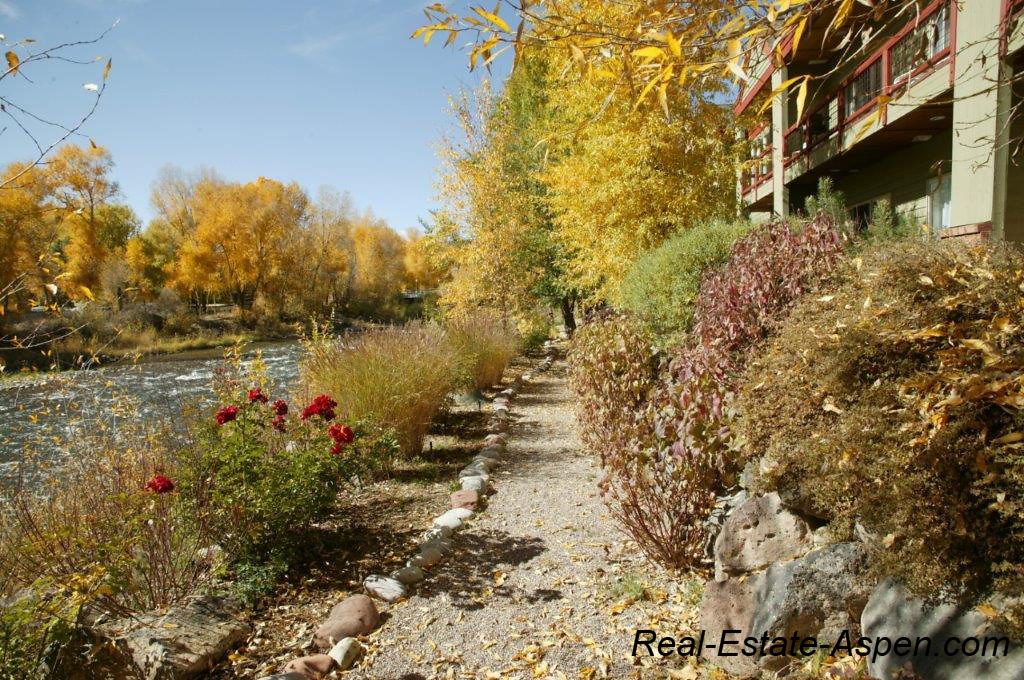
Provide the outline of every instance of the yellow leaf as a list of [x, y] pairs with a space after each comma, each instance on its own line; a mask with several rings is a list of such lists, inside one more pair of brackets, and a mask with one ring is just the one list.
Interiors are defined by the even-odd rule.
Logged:
[[578, 46], [574, 44], [570, 44], [570, 50], [574, 59], [581, 63], [585, 62], [585, 54], [582, 49]]
[[797, 76], [783, 81], [780, 85], [773, 89], [765, 101], [761, 106], [758, 112], [760, 114], [770, 107], [774, 99], [787, 90], [795, 82], [802, 79], [806, 80], [805, 76]]
[[105, 82], [108, 78], [112, 67], [112, 59], [108, 59], [107, 63], [104, 69], [102, 78]]
[[801, 84], [797, 97], [797, 112], [796, 117], [797, 121], [801, 120], [807, 96], [809, 79], [805, 78]]
[[668, 104], [667, 91], [668, 83], [666, 82], [661, 84], [658, 90], [658, 96], [659, 102], [667, 119], [671, 119], [671, 116]]
[[1014, 432], [993, 440], [993, 444], [1009, 444], [1019, 442], [1024, 440], [1024, 433], [1020, 432]]
[[83, 285], [79, 287], [81, 291], [89, 300], [94, 301], [95, 297], [92, 290]]
[[5, 54], [9, 70], [12, 74], [17, 74], [20, 61], [16, 53], [12, 51], [9, 51]]
[[676, 39], [670, 31], [666, 35], [666, 40], [670, 50], [673, 55], [678, 58], [682, 56], [682, 52], [681, 45], [678, 39]]
[[807, 24], [807, 17], [805, 16], [798, 24], [794, 30], [792, 44], [792, 53], [796, 52]]
[[998, 612], [992, 605], [987, 603], [984, 603], [976, 607], [977, 611], [987, 618], [990, 619], [998, 617]]
[[664, 57], [665, 54], [662, 48], [655, 46], [648, 46], [635, 50], [632, 55], [643, 58], [659, 58]]
[[474, 7], [473, 10], [479, 15], [505, 32], [511, 32], [511, 28], [510, 25], [495, 13], [487, 11], [479, 7]]

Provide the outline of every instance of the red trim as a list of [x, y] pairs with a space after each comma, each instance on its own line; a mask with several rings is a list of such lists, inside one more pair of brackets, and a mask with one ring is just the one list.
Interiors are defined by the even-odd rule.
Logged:
[[[740, 96], [733, 109], [734, 115], [740, 115], [749, 107], [753, 100], [762, 90], [776, 70], [774, 55], [764, 55], [772, 57], [769, 66], [756, 82], [755, 85], [744, 94], [744, 90], [741, 89]], [[792, 32], [780, 45], [782, 61], [789, 56], [792, 49]]]
[[734, 115], [740, 115], [749, 107], [753, 100], [762, 90], [767, 81], [771, 78], [776, 69], [772, 63], [755, 84], [746, 94], [741, 97], [734, 107]]

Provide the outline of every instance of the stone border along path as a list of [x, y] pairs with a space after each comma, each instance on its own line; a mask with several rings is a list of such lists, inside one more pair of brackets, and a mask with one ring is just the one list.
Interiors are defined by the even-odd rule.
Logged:
[[[451, 493], [451, 508], [434, 519], [432, 527], [424, 533], [415, 553], [403, 567], [390, 575], [370, 574], [362, 582], [367, 595], [354, 595], [337, 604], [314, 635], [314, 644], [328, 652], [299, 658], [288, 663], [280, 673], [264, 677], [260, 680], [317, 680], [334, 671], [350, 669], [360, 658], [365, 650], [357, 637], [371, 633], [380, 622], [379, 612], [370, 596], [391, 604], [407, 597], [416, 585], [428, 578], [428, 571], [440, 563], [453, 552], [459, 530], [482, 509], [481, 497], [486, 497], [490, 489], [490, 473], [503, 463], [511, 418], [509, 407], [519, 388], [534, 377], [529, 371], [516, 378], [512, 386], [503, 390], [492, 402], [493, 414], [483, 448], [459, 474], [460, 490]], [[545, 345], [545, 357], [535, 370], [542, 372], [549, 370], [557, 353], [557, 346], [549, 340]]]

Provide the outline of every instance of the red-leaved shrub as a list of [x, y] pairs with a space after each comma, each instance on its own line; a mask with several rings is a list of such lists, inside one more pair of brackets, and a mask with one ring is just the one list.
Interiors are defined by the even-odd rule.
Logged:
[[614, 517], [650, 558], [672, 569], [691, 566], [701, 559], [707, 538], [704, 523], [730, 471], [730, 418], [735, 383], [757, 342], [770, 335], [795, 302], [834, 268], [843, 250], [843, 236], [828, 217], [822, 215], [795, 228], [782, 221], [760, 226], [735, 244], [725, 265], [704, 275], [695, 307], [693, 329], [682, 345], [671, 352], [671, 362], [660, 356], [641, 324], [621, 315], [605, 315], [585, 325], [577, 334], [570, 357], [584, 443], [599, 453], [605, 474], [600, 485]]

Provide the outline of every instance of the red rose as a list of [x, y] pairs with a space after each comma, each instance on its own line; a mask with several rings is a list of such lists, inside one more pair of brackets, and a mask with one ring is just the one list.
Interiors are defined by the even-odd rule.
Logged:
[[318, 396], [307, 406], [303, 410], [300, 416], [302, 420], [306, 420], [314, 416], [319, 416], [327, 421], [332, 420], [336, 414], [334, 410], [337, 405], [336, 401], [332, 399], [327, 395], [322, 394]]
[[288, 412], [288, 406], [286, 402], [279, 399], [274, 401], [271, 407], [274, 413], [278, 416], [285, 416]]
[[157, 474], [145, 485], [145, 489], [158, 494], [162, 494], [171, 492], [175, 489], [175, 485], [167, 476]]
[[277, 415], [272, 419], [271, 423], [273, 427], [277, 430], [281, 432], [286, 432], [285, 419], [283, 415]]
[[349, 426], [338, 423], [335, 423], [328, 428], [328, 434], [335, 443], [346, 444], [352, 443], [355, 438], [354, 432]]
[[238, 406], [234, 405], [231, 405], [220, 408], [216, 414], [216, 420], [218, 424], [222, 426], [227, 423], [236, 420], [238, 413]]
[[248, 399], [250, 403], [256, 403], [254, 402], [264, 403], [264, 404], [268, 402], [268, 398], [262, 391], [262, 389], [257, 387], [249, 390], [248, 393]]

